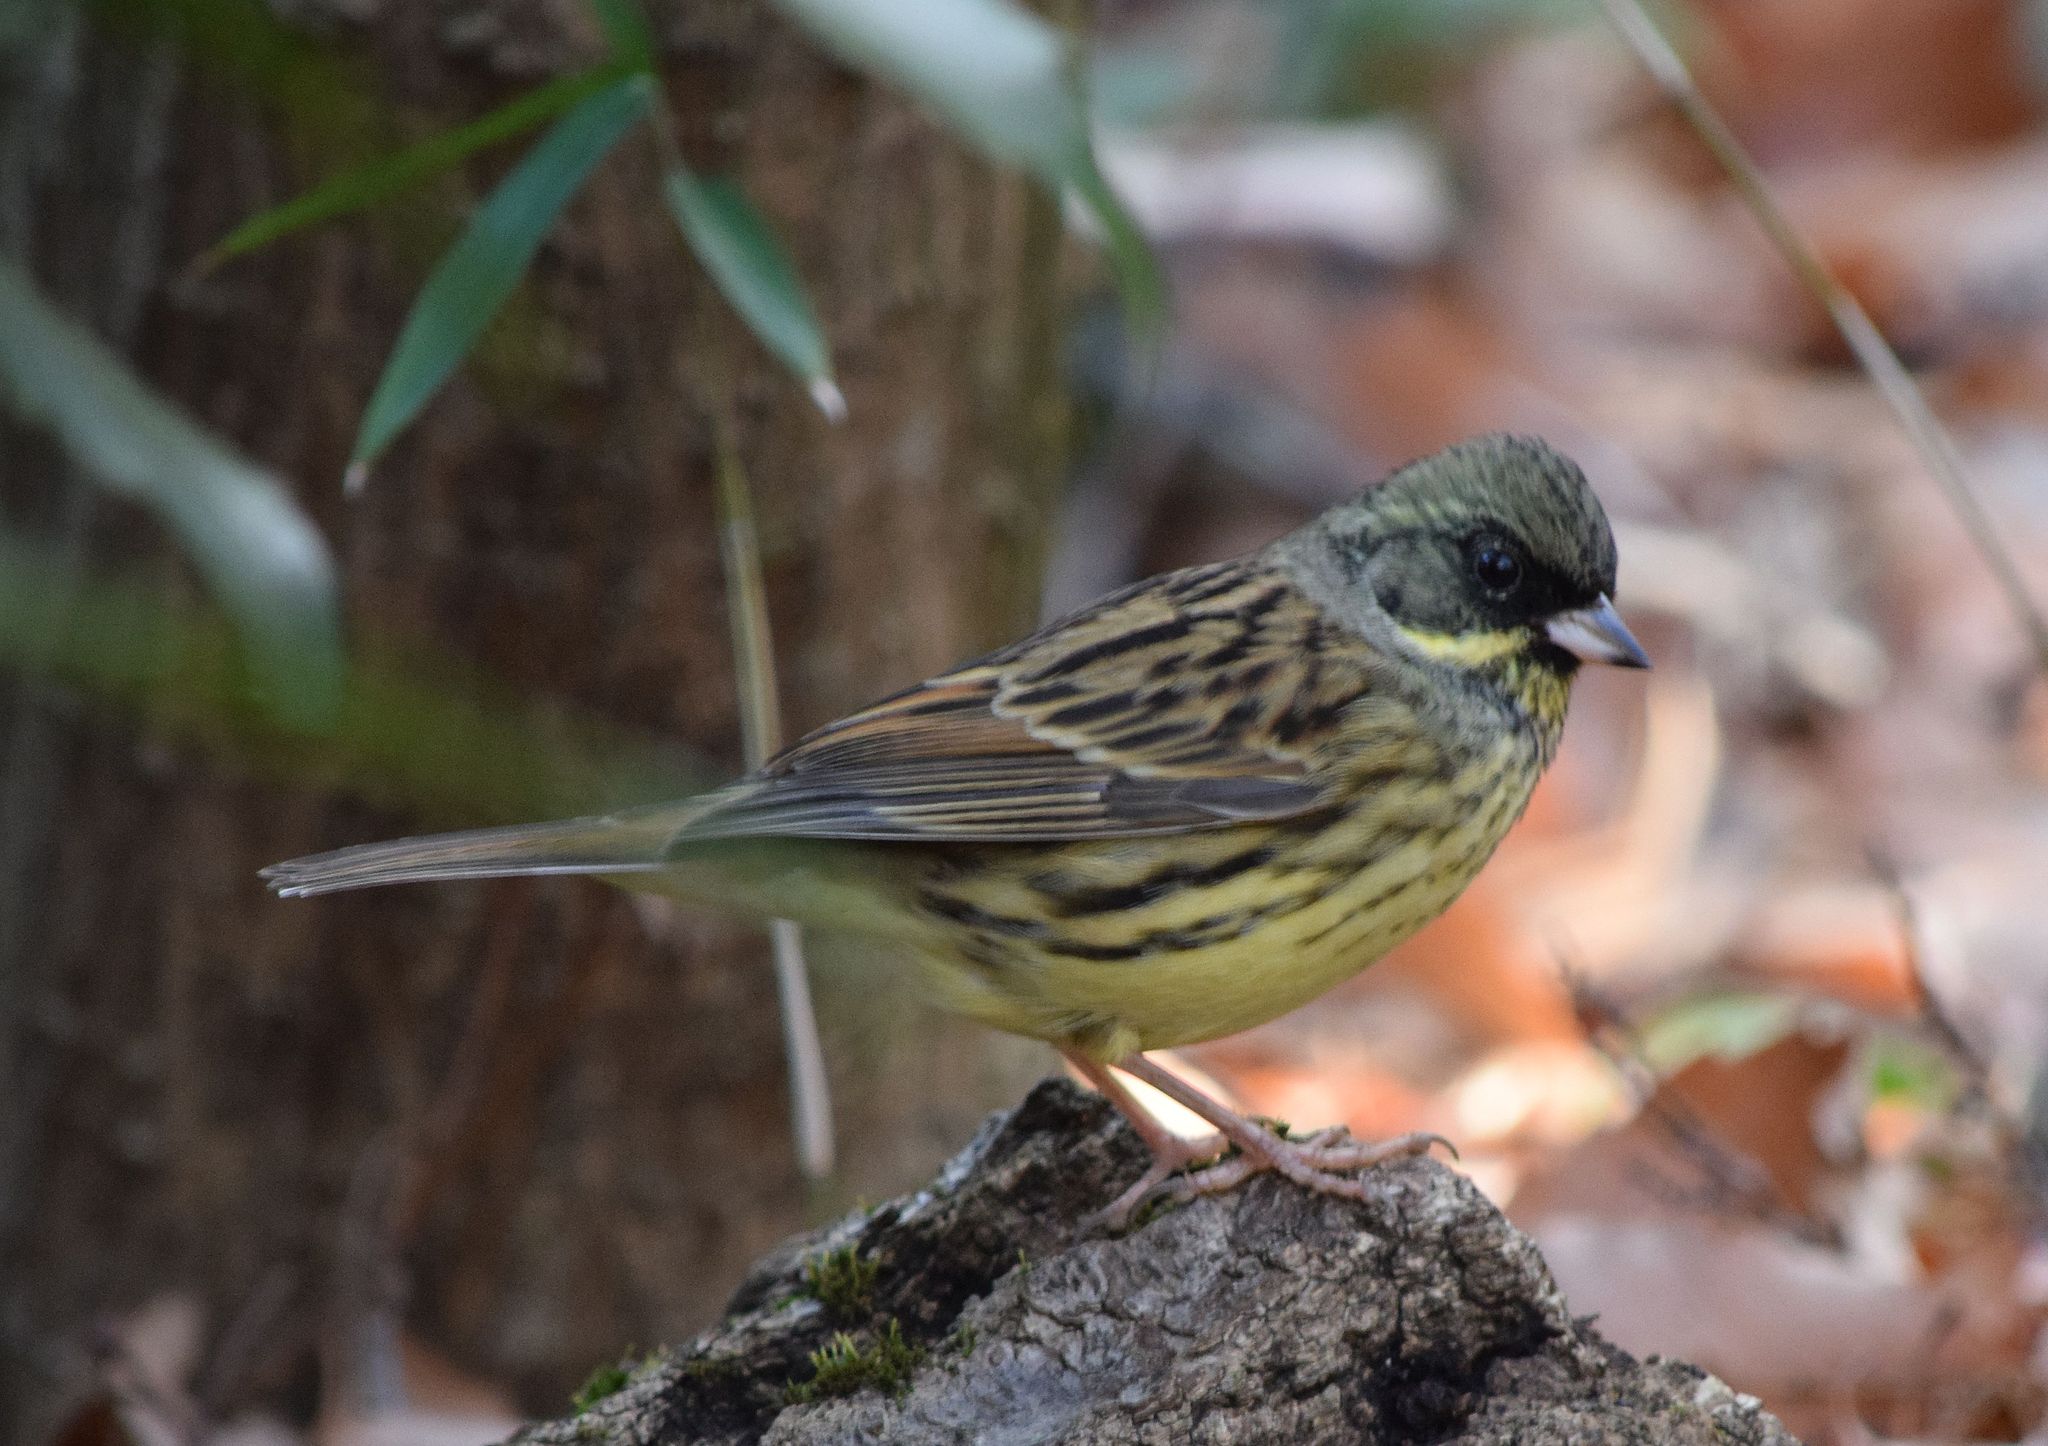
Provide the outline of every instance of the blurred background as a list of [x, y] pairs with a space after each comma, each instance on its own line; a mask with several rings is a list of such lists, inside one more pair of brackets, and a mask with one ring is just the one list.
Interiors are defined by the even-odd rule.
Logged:
[[[275, 859], [404, 832], [581, 812], [684, 792], [742, 769], [749, 732], [807, 729], [1134, 576], [1256, 546], [1391, 466], [1481, 429], [1539, 431], [1583, 462], [1618, 524], [1622, 605], [1658, 670], [1582, 681], [1563, 753], [1525, 820], [1466, 899], [1395, 956], [1309, 1009], [1181, 1058], [1245, 1107], [1299, 1123], [1446, 1133], [1471, 1176], [1541, 1243], [1572, 1305], [1628, 1350], [1683, 1355], [1757, 1395], [1813, 1443], [2048, 1440], [2048, 917], [2048, 700], [2041, 653], [1893, 416], [1715, 163], [1593, 6], [1558, 0], [951, 0], [699, 0], [8, 0], [0, 6], [0, 1441], [482, 1442], [567, 1403], [593, 1365], [685, 1336], [712, 1317], [750, 1259], [793, 1229], [913, 1186], [1055, 1061], [1048, 1051], [919, 1013], [884, 960], [810, 940], [838, 1158], [822, 1179], [798, 1166], [775, 978], [761, 930], [651, 911], [594, 883], [513, 881], [280, 903], [255, 878]], [[2031, 0], [1694, 0], [1656, 13], [1792, 217], [1894, 341], [1956, 436], [1982, 503], [2036, 598], [2048, 594], [2048, 7]]]

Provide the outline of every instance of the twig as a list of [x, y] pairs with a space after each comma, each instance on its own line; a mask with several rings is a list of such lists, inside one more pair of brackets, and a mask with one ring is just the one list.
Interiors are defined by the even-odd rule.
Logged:
[[479, 1138], [478, 1119], [487, 1097], [487, 1085], [502, 1051], [521, 951], [530, 937], [533, 896], [531, 880], [500, 879], [489, 885], [485, 917], [489, 922], [477, 977], [456, 1045], [438, 1088], [405, 1139], [395, 1179], [392, 1230], [401, 1249], [410, 1244], [435, 1197], [472, 1160]]
[[[751, 493], [734, 433], [724, 348], [707, 344], [701, 357], [706, 406], [713, 433], [721, 552], [732, 624], [744, 756], [749, 767], [759, 767], [780, 745], [782, 731], [773, 652]], [[799, 1168], [809, 1180], [822, 1180], [833, 1172], [836, 1155], [830, 1096], [799, 927], [789, 920], [773, 920], [769, 930], [790, 1083], [793, 1139]], [[675, 125], [664, 98], [657, 93], [650, 108], [651, 131], [664, 171], [686, 166]]]
[[1644, 1162], [1636, 1162], [1635, 1177], [1646, 1190], [1674, 1205], [1747, 1218], [1810, 1244], [1838, 1246], [1839, 1234], [1833, 1226], [1787, 1204], [1766, 1166], [1751, 1155], [1728, 1145], [1685, 1099], [1661, 1088], [1662, 1082], [1646, 1059], [1619, 1006], [1580, 973], [1562, 965], [1564, 983], [1589, 1043], [1604, 1057], [1637, 1096], [1640, 1113], [1663, 1131], [1674, 1149], [1698, 1171], [1699, 1185], [1689, 1186]]
[[1989, 1069], [1979, 1051], [1966, 1039], [1930, 985], [1925, 968], [1925, 934], [1916, 905], [1894, 861], [1878, 848], [1867, 849], [1869, 864], [1892, 901], [1901, 936], [1905, 969], [1922, 1020], [1966, 1077], [1970, 1094], [1983, 1103], [1989, 1103]]
[[242, 1298], [210, 1351], [190, 1393], [204, 1419], [219, 1420], [234, 1397], [258, 1370], [286, 1352], [302, 1349], [312, 1323], [304, 1317], [304, 1281], [298, 1265], [279, 1262], [270, 1265]]
[[2000, 587], [2035, 653], [2037, 666], [2048, 672], [2048, 621], [2028, 590], [1994, 522], [1976, 494], [1955, 441], [1934, 414], [1917, 384], [1859, 302], [1837, 279], [1779, 205], [1757, 167], [1638, 0], [1599, 0], [1612, 23], [1729, 175], [1740, 196], [1800, 281], [1822, 305], [1856, 358], [1896, 414]]
[[317, 1351], [322, 1380], [322, 1409], [365, 1415], [398, 1409], [406, 1403], [406, 1387], [398, 1350], [398, 1320], [407, 1284], [394, 1227], [398, 1176], [404, 1165], [398, 1129], [389, 1129], [370, 1138], [356, 1155], [334, 1223], [330, 1284], [325, 1297], [326, 1316]]
[[[720, 548], [731, 613], [743, 746], [748, 767], [759, 767], [780, 745], [782, 728], [757, 531], [749, 486], [735, 438], [721, 362], [712, 360], [707, 388], [716, 466]], [[770, 937], [790, 1080], [793, 1133], [799, 1166], [808, 1178], [819, 1181], [833, 1173], [835, 1154], [831, 1102], [799, 929], [794, 922], [777, 919], [770, 923]]]
[[1893, 861], [1873, 846], [1868, 852], [1871, 867], [1893, 899], [1904, 947], [1906, 971], [1916, 995], [1922, 1021], [1961, 1073], [1964, 1085], [1954, 1111], [1975, 1110], [1988, 1121], [2012, 1175], [2015, 1199], [2037, 1227], [2048, 1218], [2048, 1143], [2037, 1124], [2040, 1083], [2035, 1085], [2035, 1097], [2017, 1109], [2001, 1106], [1994, 1092], [1991, 1065], [1964, 1035], [1930, 985], [1925, 968], [1925, 931], [1916, 905]]
[[90, 1331], [93, 1366], [101, 1387], [121, 1408], [151, 1418], [175, 1446], [199, 1446], [210, 1433], [210, 1421], [178, 1382], [158, 1382], [117, 1329], [101, 1321]]

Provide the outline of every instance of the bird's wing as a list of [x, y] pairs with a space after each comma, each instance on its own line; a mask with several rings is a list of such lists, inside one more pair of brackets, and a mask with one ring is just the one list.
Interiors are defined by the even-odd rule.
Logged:
[[755, 836], [893, 840], [1028, 841], [1130, 836], [1298, 815], [1325, 802], [1323, 782], [1311, 765], [1318, 747], [1368, 685], [1362, 645], [1340, 635], [1287, 578], [1254, 561], [1193, 568], [1138, 584], [1017, 644], [857, 712], [806, 737], [756, 773], [705, 799], [676, 841]]

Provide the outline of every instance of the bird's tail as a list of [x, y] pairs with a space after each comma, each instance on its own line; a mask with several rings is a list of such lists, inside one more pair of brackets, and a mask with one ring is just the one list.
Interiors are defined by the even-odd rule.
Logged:
[[280, 896], [306, 896], [395, 883], [488, 878], [522, 875], [627, 875], [664, 869], [678, 835], [698, 810], [693, 802], [656, 805], [606, 816], [431, 835], [355, 846], [279, 863], [262, 870], [262, 876]]

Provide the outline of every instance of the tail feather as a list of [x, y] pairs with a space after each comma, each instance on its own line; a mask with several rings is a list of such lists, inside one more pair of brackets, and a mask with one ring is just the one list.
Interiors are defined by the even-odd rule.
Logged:
[[395, 883], [488, 878], [524, 875], [616, 875], [655, 871], [669, 866], [668, 854], [678, 834], [698, 810], [692, 803], [658, 805], [608, 816], [448, 833], [354, 846], [275, 864], [261, 871], [261, 876], [281, 897], [307, 896]]

